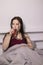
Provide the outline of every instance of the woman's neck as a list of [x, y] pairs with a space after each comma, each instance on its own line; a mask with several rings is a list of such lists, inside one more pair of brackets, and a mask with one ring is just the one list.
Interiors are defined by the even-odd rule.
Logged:
[[22, 41], [23, 37], [22, 39], [22, 35], [19, 31], [16, 37], [17, 39], [21, 39]]
[[17, 32], [17, 33], [12, 35], [12, 40], [14, 38], [22, 40], [23, 38], [21, 32]]

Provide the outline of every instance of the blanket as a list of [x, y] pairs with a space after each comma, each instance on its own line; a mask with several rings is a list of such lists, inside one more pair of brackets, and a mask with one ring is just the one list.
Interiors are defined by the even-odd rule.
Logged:
[[0, 56], [0, 65], [43, 65], [43, 62], [40, 56], [37, 52], [30, 49], [27, 44], [22, 44], [24, 43], [16, 45], [15, 45], [11, 47], [1, 55]]

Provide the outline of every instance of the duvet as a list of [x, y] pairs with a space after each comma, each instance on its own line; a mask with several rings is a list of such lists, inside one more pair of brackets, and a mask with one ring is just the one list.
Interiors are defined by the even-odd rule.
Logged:
[[0, 56], [0, 65], [43, 65], [43, 62], [40, 56], [37, 52], [30, 49], [29, 48], [26, 44], [18, 44], [20, 45], [16, 45], [11, 47], [1, 55]]

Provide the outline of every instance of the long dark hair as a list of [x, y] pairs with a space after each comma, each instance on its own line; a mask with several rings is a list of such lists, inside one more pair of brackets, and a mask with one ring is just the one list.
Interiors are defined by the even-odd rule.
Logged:
[[[21, 25], [21, 27], [19, 31], [22, 35], [22, 36], [25, 40], [26, 41], [26, 39], [24, 35], [25, 31], [24, 30], [24, 26], [22, 18], [18, 16], [16, 16], [12, 18], [11, 21], [11, 29], [12, 27], [13, 20], [16, 20], [14, 19], [18, 20]], [[26, 42], [26, 43], [27, 43], [28, 42]]]
[[18, 20], [21, 25], [21, 27], [19, 31], [20, 31], [23, 36], [24, 32], [24, 27], [22, 18], [18, 16], [14, 17], [11, 19], [11, 29], [12, 27], [13, 20], [16, 20], [14, 19]]

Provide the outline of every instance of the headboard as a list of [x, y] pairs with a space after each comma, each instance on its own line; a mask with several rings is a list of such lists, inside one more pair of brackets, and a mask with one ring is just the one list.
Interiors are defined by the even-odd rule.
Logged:
[[[32, 42], [34, 42], [37, 46], [37, 48], [42, 49], [43, 49], [43, 31], [38, 31], [34, 32], [24, 32], [28, 34]], [[6, 33], [0, 33], [0, 46], [2, 44], [4, 36]]]

